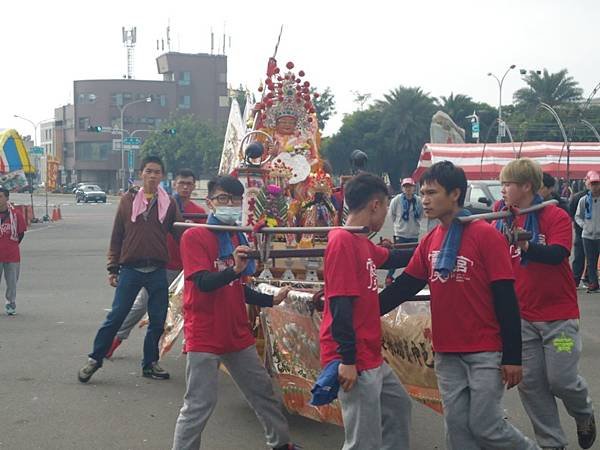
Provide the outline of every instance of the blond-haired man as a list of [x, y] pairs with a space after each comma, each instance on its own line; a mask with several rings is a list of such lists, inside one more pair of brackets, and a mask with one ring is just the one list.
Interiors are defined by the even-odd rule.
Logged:
[[[515, 286], [521, 312], [523, 352], [523, 379], [518, 388], [524, 406], [532, 423], [538, 444], [545, 449], [564, 449], [568, 443], [560, 423], [556, 399], [561, 399], [570, 415], [575, 419], [580, 447], [586, 449], [591, 448], [596, 436], [596, 429], [593, 409], [586, 380], [579, 374], [578, 364], [582, 348], [582, 340], [579, 331], [579, 312], [573, 275], [568, 261], [572, 242], [571, 222], [567, 213], [555, 204], [533, 213], [516, 217], [516, 226], [533, 233], [532, 239], [510, 247], [516, 282]], [[500, 175], [504, 204], [522, 209], [542, 202], [542, 198], [537, 194], [542, 184], [542, 170], [538, 163], [527, 158], [512, 161], [504, 167]]]

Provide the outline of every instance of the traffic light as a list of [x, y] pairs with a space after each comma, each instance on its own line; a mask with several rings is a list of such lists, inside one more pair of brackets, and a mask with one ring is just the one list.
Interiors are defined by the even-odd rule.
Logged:
[[102, 132], [103, 128], [102, 126], [90, 126], [87, 131], [91, 132], [95, 132], [98, 133]]
[[164, 134], [174, 136], [176, 133], [176, 129], [174, 128], [167, 128], [169, 129], [165, 129], [161, 132]]

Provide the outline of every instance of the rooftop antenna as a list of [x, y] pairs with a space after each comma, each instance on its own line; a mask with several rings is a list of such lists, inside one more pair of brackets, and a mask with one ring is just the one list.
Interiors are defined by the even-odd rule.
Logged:
[[127, 30], [122, 26], [122, 39], [125, 46], [127, 50], [127, 79], [133, 79], [134, 59], [134, 49], [136, 42], [136, 27], [131, 28]]
[[214, 53], [214, 33], [212, 27], [211, 29], [211, 55], [215, 54]]
[[171, 46], [170, 29], [170, 20], [169, 18], [168, 25], [166, 30], [167, 48], [168, 52], [172, 51], [171, 50]]

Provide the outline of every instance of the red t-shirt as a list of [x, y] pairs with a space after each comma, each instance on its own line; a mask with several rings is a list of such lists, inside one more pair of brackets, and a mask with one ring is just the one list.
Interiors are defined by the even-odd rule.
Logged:
[[[11, 239], [11, 221], [7, 210], [6, 213], [0, 213], [0, 262], [20, 262], [20, 256], [19, 241]], [[21, 212], [15, 209], [14, 212], [17, 224], [17, 235], [26, 232], [26, 222]]]
[[431, 295], [432, 338], [434, 351], [440, 352], [461, 353], [491, 351], [502, 351], [502, 343], [499, 326], [495, 313], [491, 288], [491, 282], [501, 280], [514, 280], [506, 239], [489, 224], [481, 219], [464, 226], [455, 268], [448, 279], [444, 281], [432, 270], [448, 229], [438, 225], [419, 244], [405, 272], [415, 278], [428, 281]]
[[[256, 343], [251, 333], [245, 302], [245, 296], [243, 286], [239, 278], [233, 281], [228, 285], [207, 293], [200, 291], [191, 278], [195, 274], [202, 271], [218, 272], [233, 265], [233, 257], [228, 261], [219, 261], [218, 238], [213, 232], [203, 228], [191, 228], [184, 233], [181, 240], [181, 253], [185, 278], [184, 291], [184, 320], [185, 352], [204, 352], [218, 354], [240, 351]], [[238, 244], [237, 237], [232, 237], [234, 249]]]
[[332, 318], [329, 301], [334, 296], [356, 297], [353, 303], [353, 324], [356, 342], [356, 362], [357, 370], [369, 370], [380, 366], [383, 361], [381, 353], [381, 325], [379, 311], [378, 282], [376, 268], [384, 264], [389, 256], [389, 250], [375, 245], [364, 235], [352, 234], [343, 230], [334, 230], [329, 233], [327, 246], [324, 257], [325, 307], [320, 330], [320, 358], [323, 367], [333, 360], [341, 358], [337, 351], [338, 344], [333, 338], [331, 330]]
[[[511, 246], [510, 253], [512, 257], [513, 267], [516, 278], [515, 288], [519, 301], [522, 318], [529, 321], [553, 321], [579, 318], [579, 311], [573, 273], [567, 257], [558, 265], [552, 265], [528, 261], [526, 265], [520, 264], [520, 250], [518, 246]], [[538, 214], [539, 231], [546, 245], [559, 245], [570, 251], [572, 247], [572, 223], [568, 213], [559, 207], [554, 205], [543, 208]], [[526, 216], [517, 216], [517, 226], [524, 227]]]
[[[169, 258], [169, 260], [166, 268], [170, 270], [182, 270], [183, 267], [182, 264], [179, 246], [171, 234], [167, 234], [167, 243]], [[184, 208], [183, 213], [205, 213], [206, 211], [199, 205], [192, 201], [188, 201]], [[204, 223], [207, 221], [204, 219], [192, 219], [193, 222], [198, 223]]]

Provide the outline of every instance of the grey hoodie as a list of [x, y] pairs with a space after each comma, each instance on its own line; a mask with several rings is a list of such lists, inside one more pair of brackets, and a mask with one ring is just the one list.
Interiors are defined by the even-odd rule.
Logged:
[[592, 219], [585, 219], [585, 202], [587, 196], [583, 196], [579, 201], [574, 219], [577, 224], [583, 229], [582, 238], [594, 240], [600, 240], [600, 197], [592, 197]]
[[[420, 220], [416, 220], [414, 217], [414, 212], [411, 207], [409, 211], [409, 221], [402, 220], [403, 209], [402, 194], [399, 194], [394, 197], [390, 203], [388, 213], [393, 222], [394, 232], [394, 236], [406, 238], [417, 238], [418, 240], [420, 229]], [[420, 196], [414, 195], [417, 203], [422, 207]]]

